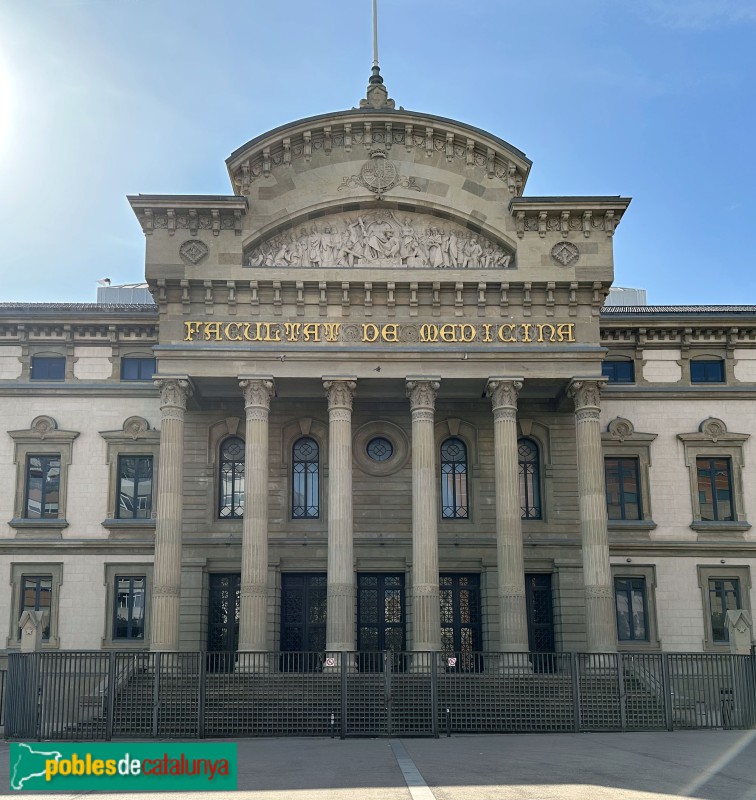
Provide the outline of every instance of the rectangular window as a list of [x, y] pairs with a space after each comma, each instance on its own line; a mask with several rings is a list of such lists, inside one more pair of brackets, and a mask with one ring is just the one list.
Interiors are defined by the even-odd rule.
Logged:
[[614, 587], [618, 641], [649, 641], [649, 631], [646, 592], [646, 579], [642, 577], [614, 577]]
[[613, 520], [641, 520], [640, 486], [639, 479], [639, 462], [637, 458], [628, 458], [606, 457], [605, 462], [605, 470], [607, 509], [608, 519]]
[[121, 359], [121, 379], [125, 381], [151, 381], [156, 371], [156, 359], [153, 357], [130, 357]]
[[741, 608], [740, 582], [738, 578], [710, 578], [708, 582], [710, 616], [711, 620], [712, 639], [714, 643], [728, 643], [728, 633], [726, 625], [726, 612], [730, 610], [736, 610]]
[[145, 630], [145, 576], [130, 576], [126, 577], [116, 576], [115, 581], [115, 601], [113, 639], [143, 639]]
[[[25, 610], [47, 611], [47, 621], [43, 633], [43, 640], [48, 641], [50, 634], [50, 625], [52, 610], [52, 576], [48, 575], [41, 576], [23, 576], [21, 583], [21, 600], [19, 604], [19, 620]], [[21, 639], [21, 631], [19, 626], [18, 639]]]
[[118, 501], [116, 509], [116, 516], [120, 519], [150, 519], [152, 507], [152, 492], [153, 456], [118, 456], [118, 485], [117, 489]]
[[603, 362], [602, 367], [602, 375], [607, 378], [608, 383], [635, 383], [634, 368], [634, 362], [627, 360], [608, 360]]
[[690, 369], [691, 383], [721, 383], [725, 382], [725, 377], [724, 362], [719, 359], [707, 360], [702, 359], [690, 361]]
[[25, 518], [32, 519], [58, 518], [60, 494], [60, 455], [31, 455], [27, 457], [25, 500]]
[[64, 356], [56, 356], [52, 357], [34, 356], [31, 360], [31, 379], [45, 381], [59, 380], [61, 381], [65, 379], [65, 365], [66, 361]]
[[729, 458], [698, 457], [696, 461], [697, 477], [697, 487], [701, 521], [733, 521], [732, 493], [731, 482], [731, 463]]

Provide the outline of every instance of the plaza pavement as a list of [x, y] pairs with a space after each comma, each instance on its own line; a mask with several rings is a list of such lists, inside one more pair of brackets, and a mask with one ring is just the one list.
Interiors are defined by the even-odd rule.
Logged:
[[[551, 734], [456, 736], [438, 739], [361, 739], [341, 740], [296, 738], [239, 740], [238, 744], [238, 790], [233, 800], [664, 800], [680, 797], [693, 797], [711, 800], [756, 800], [756, 731], [693, 731], [668, 733]], [[9, 745], [0, 741], [0, 793], [9, 794]], [[180, 793], [166, 795], [172, 798], [223, 800], [225, 792]], [[17, 796], [72, 800], [83, 795], [15, 792]], [[88, 800], [118, 795], [86, 793]], [[128, 794], [123, 797], [140, 798], [146, 795]]]

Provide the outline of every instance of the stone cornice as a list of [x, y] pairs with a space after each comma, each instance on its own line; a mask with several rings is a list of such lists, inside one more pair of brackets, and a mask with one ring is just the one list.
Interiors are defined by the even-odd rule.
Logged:
[[563, 238], [578, 235], [588, 238], [594, 233], [603, 233], [610, 238], [632, 199], [624, 197], [583, 196], [565, 197], [515, 197], [510, 201], [509, 210], [515, 220], [518, 239], [535, 233], [543, 239], [549, 232], [558, 234]]
[[242, 232], [242, 217], [248, 212], [248, 203], [245, 197], [229, 196], [193, 195], [189, 196], [173, 195], [139, 195], [127, 197], [145, 235], [150, 235], [156, 230], [163, 229], [173, 236], [177, 229], [188, 229], [191, 235], [196, 235], [199, 230], [209, 230], [217, 237], [221, 231], [234, 231], [235, 235], [240, 236]]
[[88, 320], [79, 324], [75, 321], [56, 319], [54, 312], [42, 314], [38, 317], [4, 319], [0, 314], [0, 344], [14, 344], [59, 343], [81, 345], [149, 344], [158, 342], [158, 327], [156, 314], [151, 314], [148, 320], [133, 319], [125, 321], [119, 317], [111, 319], [107, 311], [100, 311], [97, 319]]
[[405, 152], [420, 151], [429, 156], [443, 152], [448, 162], [459, 160], [471, 169], [481, 170], [488, 178], [502, 180], [512, 195], [521, 195], [532, 163], [518, 150], [502, 140], [476, 128], [452, 120], [402, 109], [355, 110], [307, 118], [275, 129], [252, 140], [234, 152], [226, 161], [232, 184], [238, 193], [246, 194], [256, 179], [269, 176], [274, 169], [289, 167], [294, 160], [310, 160], [314, 152], [321, 151], [327, 156], [337, 149], [361, 151], [368, 157], [373, 146], [384, 147], [388, 155], [398, 148]]
[[629, 320], [601, 319], [601, 342], [610, 348], [631, 347], [638, 347], [646, 349], [660, 349], [672, 347], [686, 349], [690, 347], [708, 348], [732, 350], [736, 347], [756, 347], [756, 315], [750, 320], [741, 318], [731, 320], [719, 318], [715, 320], [706, 317], [696, 318], [687, 317], [676, 321], [667, 319], [637, 318]]

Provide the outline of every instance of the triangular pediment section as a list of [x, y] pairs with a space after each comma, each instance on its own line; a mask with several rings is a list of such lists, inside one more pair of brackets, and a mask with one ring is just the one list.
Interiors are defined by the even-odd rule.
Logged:
[[503, 240], [473, 224], [435, 215], [422, 209], [405, 210], [381, 205], [374, 208], [359, 208], [353, 211], [342, 210], [302, 219], [250, 243], [244, 253], [244, 266], [258, 268], [272, 267], [407, 268], [448, 269], [515, 269], [515, 249]]

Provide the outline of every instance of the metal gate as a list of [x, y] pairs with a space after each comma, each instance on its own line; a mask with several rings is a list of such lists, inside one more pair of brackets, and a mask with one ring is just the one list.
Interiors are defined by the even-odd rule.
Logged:
[[229, 654], [229, 670], [212, 671], [205, 652], [178, 653], [90, 652], [9, 653], [5, 736], [15, 739], [107, 740], [113, 738], [178, 738], [282, 736], [436, 736], [443, 733], [662, 730], [685, 728], [756, 728], [756, 656], [700, 654], [381, 652], [368, 653], [278, 652]]

